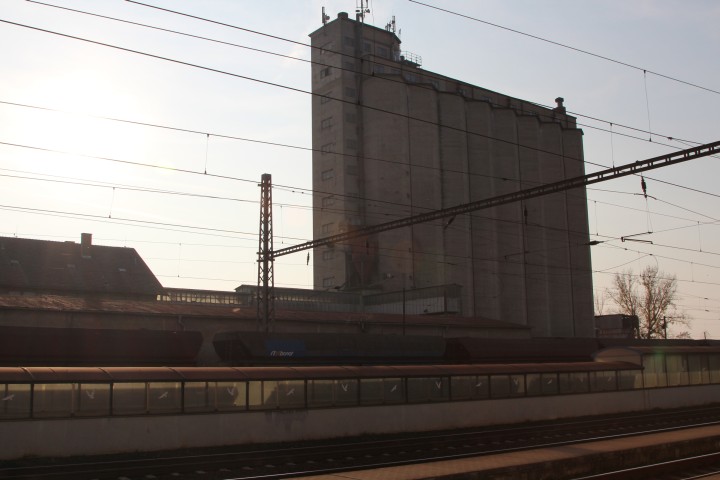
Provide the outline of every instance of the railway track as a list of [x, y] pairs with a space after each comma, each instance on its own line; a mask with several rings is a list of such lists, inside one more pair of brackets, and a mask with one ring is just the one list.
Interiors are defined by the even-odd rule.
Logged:
[[[138, 457], [93, 458], [52, 461], [48, 459], [18, 462], [0, 467], [0, 479], [51, 480], [67, 479], [80, 480], [152, 480], [166, 480], [273, 479], [288, 478], [293, 476], [337, 472], [351, 469], [376, 468], [500, 453], [543, 447], [566, 445], [582, 441], [609, 439], [720, 423], [720, 407], [665, 411], [648, 414], [594, 417], [561, 422], [546, 422], [528, 425], [478, 429], [458, 432], [441, 432], [340, 442], [274, 446], [267, 448], [216, 449], [199, 452], [177, 452]], [[645, 476], [627, 477], [587, 477], [588, 479], [659, 478], [648, 471]], [[617, 475], [629, 475], [634, 472], [613, 472]]]

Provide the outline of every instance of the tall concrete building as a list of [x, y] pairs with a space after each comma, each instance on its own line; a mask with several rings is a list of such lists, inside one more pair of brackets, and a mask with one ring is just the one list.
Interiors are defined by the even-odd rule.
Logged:
[[[404, 52], [391, 24], [382, 30], [342, 13], [309, 35], [312, 41], [312, 103], [314, 216], [313, 234], [316, 238], [533, 187], [584, 174], [582, 132], [557, 98], [557, 108], [549, 109], [422, 69], [420, 57]], [[592, 336], [593, 300], [586, 199], [585, 189], [576, 189], [434, 222], [401, 228], [314, 250], [314, 288], [398, 291], [446, 285], [460, 285], [463, 315], [484, 317], [530, 326], [533, 336]]]

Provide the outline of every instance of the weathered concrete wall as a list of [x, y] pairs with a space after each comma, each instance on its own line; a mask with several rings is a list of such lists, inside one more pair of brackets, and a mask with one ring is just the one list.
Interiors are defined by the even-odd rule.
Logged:
[[[327, 187], [340, 196], [357, 194], [364, 199], [358, 206], [341, 199], [338, 210], [328, 212], [316, 199], [315, 238], [327, 235], [322, 226], [330, 224], [342, 231], [344, 224], [372, 225], [433, 210], [455, 206], [584, 174], [581, 132], [562, 106], [552, 110], [419, 69], [388, 54], [400, 44], [394, 34], [342, 18], [311, 34], [315, 46], [327, 45], [362, 58], [362, 62], [335, 54], [316, 54], [318, 60], [350, 69], [322, 77], [322, 65], [313, 65], [313, 92], [343, 97], [349, 92], [357, 94], [357, 103], [313, 101], [313, 144], [317, 151], [330, 143], [342, 155], [314, 152], [314, 188], [323, 193]], [[457, 216], [450, 219], [383, 232], [368, 240], [366, 258], [359, 268], [356, 255], [346, 261], [344, 246], [334, 247], [341, 255], [322, 260], [319, 248], [315, 255], [315, 284], [320, 288], [333, 275], [337, 283], [355, 287], [372, 285], [388, 291], [456, 283], [462, 286], [463, 316], [482, 316], [532, 327], [534, 336], [593, 336], [593, 299], [585, 193], [579, 189]], [[326, 181], [318, 177], [319, 170], [333, 168], [338, 178]], [[358, 268], [369, 273], [359, 285], [356, 277]]]

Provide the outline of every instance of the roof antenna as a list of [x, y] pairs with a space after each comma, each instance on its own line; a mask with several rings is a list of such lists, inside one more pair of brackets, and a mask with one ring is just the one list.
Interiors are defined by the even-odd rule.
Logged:
[[388, 22], [385, 27], [385, 30], [394, 34], [396, 33], [396, 22], [395, 17], [393, 14], [391, 21]]
[[326, 25], [328, 20], [330, 19], [330, 15], [326, 15], [325, 9], [324, 5], [322, 8], [322, 21], [323, 25]]
[[360, 6], [356, 8], [356, 20], [360, 22], [364, 23], [365, 15], [370, 12], [370, 8], [366, 7], [366, 1], [364, 0], [360, 0]]

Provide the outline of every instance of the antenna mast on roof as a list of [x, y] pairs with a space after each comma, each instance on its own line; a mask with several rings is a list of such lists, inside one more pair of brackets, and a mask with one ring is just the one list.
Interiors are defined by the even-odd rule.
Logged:
[[356, 21], [358, 21], [364, 23], [365, 15], [368, 13], [370, 13], [370, 9], [366, 6], [366, 1], [364, 0], [360, 0], [360, 4], [356, 9]]
[[395, 17], [393, 14], [391, 21], [388, 22], [385, 27], [385, 30], [394, 34], [396, 33], [396, 22]]
[[322, 21], [323, 25], [326, 25], [327, 21], [330, 20], [330, 16], [326, 14], [324, 5], [322, 8]]

